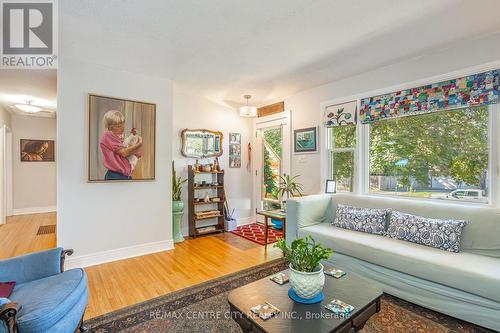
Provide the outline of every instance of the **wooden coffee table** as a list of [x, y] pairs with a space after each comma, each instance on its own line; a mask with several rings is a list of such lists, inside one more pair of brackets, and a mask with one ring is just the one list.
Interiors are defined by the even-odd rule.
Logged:
[[[348, 273], [343, 277], [338, 279], [325, 275], [324, 300], [320, 303], [309, 305], [296, 303], [289, 298], [287, 294], [290, 284], [278, 285], [267, 277], [231, 291], [228, 297], [232, 317], [240, 326], [244, 332], [266, 332], [270, 333], [281, 332], [326, 332], [345, 333], [361, 329], [369, 318], [380, 310], [380, 298], [383, 292], [369, 281]], [[356, 307], [347, 318], [338, 318], [323, 306], [334, 299], [338, 299]], [[264, 321], [251, 313], [250, 308], [268, 301], [282, 312], [277, 316]]]

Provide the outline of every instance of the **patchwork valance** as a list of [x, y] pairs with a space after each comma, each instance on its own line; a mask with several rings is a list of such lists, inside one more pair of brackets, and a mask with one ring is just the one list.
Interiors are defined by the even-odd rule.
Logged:
[[332, 105], [326, 107], [324, 113], [324, 125], [327, 127], [332, 127], [356, 124], [357, 114], [357, 102], [355, 101], [340, 104]]
[[499, 102], [499, 84], [500, 70], [495, 70], [437, 83], [377, 96], [361, 99], [360, 114], [360, 119], [362, 123], [368, 123], [388, 118], [400, 117], [441, 110], [474, 106], [480, 106], [494, 104]]

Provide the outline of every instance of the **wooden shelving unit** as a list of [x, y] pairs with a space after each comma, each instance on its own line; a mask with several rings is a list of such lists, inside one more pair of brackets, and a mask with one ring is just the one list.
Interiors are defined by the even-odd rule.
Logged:
[[[188, 214], [189, 220], [189, 233], [191, 237], [195, 237], [208, 234], [224, 232], [224, 204], [225, 200], [224, 181], [224, 171], [212, 172], [207, 172], [195, 171], [192, 166], [188, 166], [188, 198], [189, 210]], [[201, 190], [202, 192], [210, 191], [210, 198], [219, 198], [219, 201], [212, 201], [208, 202], [200, 201], [196, 201], [197, 197], [203, 200], [203, 196], [199, 194]], [[201, 185], [196, 175], [211, 175], [211, 180], [212, 184]], [[205, 211], [214, 211], [218, 210], [218, 215], [197, 217], [196, 212]], [[212, 219], [217, 222], [209, 226], [201, 226], [196, 223], [199, 221], [207, 221]]]

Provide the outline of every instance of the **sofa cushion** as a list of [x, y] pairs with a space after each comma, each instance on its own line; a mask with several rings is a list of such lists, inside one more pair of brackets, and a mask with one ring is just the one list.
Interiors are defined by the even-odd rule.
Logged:
[[500, 302], [500, 259], [463, 252], [459, 253], [454, 253], [382, 236], [348, 230], [334, 227], [327, 223], [323, 223], [299, 229], [299, 237], [310, 235], [318, 242], [324, 246], [332, 248], [334, 251], [398, 271], [445, 285]]
[[87, 280], [85, 272], [81, 269], [72, 269], [59, 274], [17, 285], [16, 286], [10, 298], [11, 300], [19, 303], [22, 307], [17, 316], [17, 322], [20, 332], [26, 333], [31, 332], [49, 332], [51, 327], [57, 323], [62, 318], [80, 301], [81, 297], [86, 296], [87, 288]]
[[460, 242], [462, 230], [469, 221], [457, 220], [448, 220], [434, 219], [393, 211], [390, 217], [389, 225], [386, 236], [397, 239], [428, 246], [456, 253], [460, 251]]
[[[476, 204], [476, 205], [453, 202], [447, 202], [444, 200], [412, 200], [404, 198], [392, 198], [388, 196], [362, 195], [342, 193], [331, 195], [334, 216], [335, 211], [334, 207], [339, 203], [348, 205], [379, 208], [390, 208], [405, 213], [417, 215], [430, 218], [466, 220], [470, 222], [464, 228], [461, 241], [461, 251], [500, 258], [500, 209], [490, 207], [484, 204]], [[329, 218], [335, 218], [328, 215]]]
[[385, 233], [387, 218], [390, 211], [389, 209], [382, 209], [364, 208], [338, 204], [336, 211], [336, 216], [331, 225], [338, 227], [351, 230], [364, 232], [381, 235]]

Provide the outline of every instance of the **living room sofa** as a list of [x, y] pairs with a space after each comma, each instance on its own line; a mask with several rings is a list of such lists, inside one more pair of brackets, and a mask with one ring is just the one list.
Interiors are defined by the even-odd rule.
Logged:
[[[310, 235], [324, 246], [332, 248], [335, 252], [329, 262], [337, 267], [371, 280], [387, 293], [422, 306], [478, 325], [500, 331], [500, 209], [492, 208], [486, 205], [402, 198], [348, 194], [323, 194], [291, 199], [287, 201], [287, 219], [286, 236], [287, 242]], [[330, 224], [335, 218], [336, 206], [340, 204], [369, 208], [389, 208], [405, 213], [432, 218], [469, 220], [462, 233], [460, 253], [455, 253], [391, 238], [384, 236], [338, 228]]]

